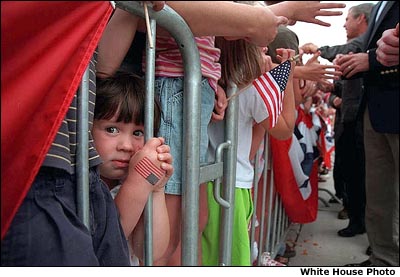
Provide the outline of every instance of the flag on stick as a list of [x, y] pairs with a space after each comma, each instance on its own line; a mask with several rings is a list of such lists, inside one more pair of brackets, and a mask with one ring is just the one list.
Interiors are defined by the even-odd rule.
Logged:
[[288, 81], [291, 68], [291, 64], [289, 60], [287, 60], [270, 71], [266, 72], [253, 81], [253, 85], [256, 89], [264, 101], [269, 114], [270, 126], [272, 129], [276, 124], [280, 114], [283, 108], [283, 104], [284, 92]]

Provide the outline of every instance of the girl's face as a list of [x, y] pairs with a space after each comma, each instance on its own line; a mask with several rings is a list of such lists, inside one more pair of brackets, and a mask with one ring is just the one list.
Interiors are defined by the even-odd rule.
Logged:
[[109, 120], [94, 120], [92, 131], [95, 146], [103, 162], [99, 167], [100, 173], [104, 181], [110, 185], [115, 182], [111, 181], [125, 179], [128, 174], [130, 160], [133, 155], [144, 146], [144, 126], [132, 123], [116, 122], [118, 115], [117, 113], [114, 117]]

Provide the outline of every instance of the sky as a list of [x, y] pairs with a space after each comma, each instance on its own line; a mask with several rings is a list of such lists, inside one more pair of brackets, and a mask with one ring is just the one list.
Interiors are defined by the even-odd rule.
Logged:
[[343, 26], [350, 7], [358, 5], [367, 2], [376, 3], [379, 1], [336, 1], [334, 0], [330, 1], [321, 1], [325, 2], [345, 3], [347, 8], [341, 9], [344, 13], [340, 16], [330, 16], [318, 17], [322, 20], [331, 24], [330, 28], [314, 24], [299, 22], [292, 26], [287, 26], [292, 30], [298, 35], [299, 39], [299, 44], [300, 46], [306, 43], [311, 42], [318, 46], [322, 46], [329, 45], [329, 46], [338, 45], [346, 43], [346, 32]]

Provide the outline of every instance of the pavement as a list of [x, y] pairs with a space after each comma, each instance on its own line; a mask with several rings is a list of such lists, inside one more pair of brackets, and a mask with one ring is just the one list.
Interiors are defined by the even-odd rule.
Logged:
[[[327, 208], [324, 203], [320, 200], [317, 218], [314, 222], [306, 224], [292, 224], [287, 234], [286, 240], [290, 243], [295, 243], [296, 256], [289, 259], [289, 266], [328, 266], [332, 267], [343, 266], [350, 263], [357, 263], [365, 261], [368, 257], [365, 252], [369, 244], [366, 233], [361, 235], [357, 235], [353, 237], [340, 237], [337, 233], [338, 230], [345, 228], [348, 224], [348, 219], [342, 220], [337, 218], [338, 213], [342, 208], [341, 204], [330, 204]], [[327, 189], [333, 193], [335, 192], [333, 184], [332, 173], [330, 171], [330, 177], [324, 182], [319, 182], [319, 188]], [[325, 191], [319, 190], [319, 197], [323, 198], [327, 203], [331, 195]]]

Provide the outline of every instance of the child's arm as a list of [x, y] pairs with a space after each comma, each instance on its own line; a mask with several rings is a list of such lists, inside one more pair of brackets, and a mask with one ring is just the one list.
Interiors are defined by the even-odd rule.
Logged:
[[[249, 157], [250, 161], [254, 159], [259, 148], [264, 138], [266, 133], [266, 129], [265, 128], [262, 124], [254, 123], [252, 130], [252, 143], [250, 152]], [[262, 53], [262, 57], [263, 59], [261, 64], [261, 68], [262, 72], [266, 72], [271, 70], [273, 67], [271, 56], [267, 55], [265, 50], [263, 50]]]
[[252, 141], [251, 148], [249, 156], [249, 160], [251, 161], [255, 158], [256, 154], [260, 147], [261, 143], [264, 139], [265, 137], [266, 131], [262, 125], [260, 124], [255, 124], [253, 125], [252, 134]]
[[136, 226], [147, 202], [148, 197], [152, 191], [163, 194], [163, 188], [173, 172], [172, 161], [172, 157], [169, 152], [162, 152], [161, 154], [156, 150], [161, 149], [169, 149], [169, 146], [163, 146], [164, 140], [161, 138], [152, 138], [145, 144], [143, 148], [134, 155], [131, 159], [129, 169], [129, 174], [123, 183], [118, 194], [115, 198], [115, 202], [118, 208], [120, 215], [120, 221], [126, 237], [130, 235]]
[[[153, 262], [155, 262], [162, 257], [166, 250], [168, 246], [170, 237], [170, 229], [169, 218], [165, 200], [165, 195], [163, 191], [153, 192], [153, 258]], [[145, 232], [144, 215], [142, 215], [134, 230], [133, 230], [131, 242], [133, 251], [138, 258], [142, 261], [144, 260], [144, 238]]]
[[[169, 218], [165, 200], [164, 187], [166, 180], [173, 174], [172, 157], [170, 153], [170, 149], [168, 145], [163, 144], [157, 148], [158, 160], [164, 164], [163, 168], [166, 172], [166, 179], [158, 184], [154, 186], [153, 197], [153, 262], [155, 262], [162, 257], [168, 246], [170, 237], [170, 231]], [[143, 262], [144, 244], [144, 236], [145, 232], [144, 217], [142, 213], [140, 220], [133, 231], [132, 238], [132, 248], [136, 256]]]

